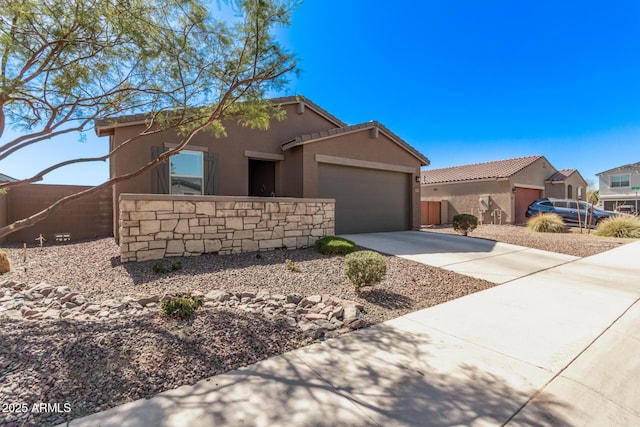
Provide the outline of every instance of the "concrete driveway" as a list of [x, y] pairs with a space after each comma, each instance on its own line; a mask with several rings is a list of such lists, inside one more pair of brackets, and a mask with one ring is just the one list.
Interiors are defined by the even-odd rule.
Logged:
[[348, 234], [340, 236], [351, 240], [363, 247], [429, 265], [499, 284], [505, 283], [530, 274], [574, 261], [577, 257], [534, 249], [477, 238], [431, 232], [409, 231], [357, 234]]

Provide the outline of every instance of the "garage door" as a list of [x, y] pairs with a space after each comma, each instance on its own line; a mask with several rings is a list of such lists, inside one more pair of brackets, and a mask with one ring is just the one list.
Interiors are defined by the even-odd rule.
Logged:
[[319, 168], [319, 193], [322, 198], [336, 198], [335, 228], [336, 234], [387, 231], [409, 230], [410, 194], [410, 174], [320, 163]]
[[541, 198], [541, 190], [537, 189], [524, 188], [520, 187], [516, 187], [515, 196], [515, 223], [520, 224], [525, 223], [527, 219], [525, 214], [529, 205], [534, 201]]

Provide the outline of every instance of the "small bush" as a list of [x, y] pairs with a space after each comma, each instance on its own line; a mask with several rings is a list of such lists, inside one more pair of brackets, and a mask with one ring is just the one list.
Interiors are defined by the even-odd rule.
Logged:
[[162, 274], [167, 272], [167, 270], [162, 262], [157, 262], [152, 265], [152, 271], [157, 274]]
[[606, 237], [625, 238], [640, 238], [640, 218], [638, 217], [623, 215], [614, 216], [601, 220], [598, 224], [594, 234], [598, 236]]
[[461, 214], [453, 216], [453, 229], [458, 232], [466, 236], [471, 232], [477, 228], [478, 222], [478, 218], [473, 215], [469, 214]]
[[329, 236], [316, 240], [316, 246], [317, 250], [323, 254], [338, 254], [345, 255], [351, 253], [355, 251], [355, 243], [349, 240], [339, 237], [333, 236]]
[[357, 291], [364, 286], [369, 286], [382, 280], [386, 274], [387, 262], [386, 258], [382, 255], [376, 252], [370, 251], [356, 251], [345, 256], [344, 272], [347, 277], [355, 286]]
[[10, 272], [11, 268], [9, 260], [8, 255], [5, 250], [0, 250], [0, 274], [4, 274], [5, 273]]
[[168, 298], [162, 302], [161, 310], [164, 315], [175, 318], [185, 319], [191, 317], [195, 311], [203, 305], [203, 298], [200, 296], [194, 296], [190, 294], [176, 294], [176, 295]]
[[171, 271], [176, 271], [182, 269], [182, 265], [181, 261], [176, 261], [172, 263], [171, 267]]
[[536, 232], [553, 233], [561, 233], [565, 231], [565, 226], [564, 222], [561, 217], [557, 214], [549, 212], [544, 213], [540, 213], [528, 219], [527, 223], [527, 227], [532, 231]]
[[295, 264], [295, 262], [289, 259], [286, 259], [285, 262], [287, 269], [292, 272], [301, 272], [300, 268]]

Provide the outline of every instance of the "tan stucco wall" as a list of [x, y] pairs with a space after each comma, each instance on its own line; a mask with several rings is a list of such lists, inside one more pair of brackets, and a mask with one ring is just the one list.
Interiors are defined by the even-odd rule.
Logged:
[[303, 176], [304, 190], [303, 197], [318, 198], [319, 184], [318, 186], [319, 164], [316, 160], [317, 154], [339, 157], [346, 159], [361, 160], [389, 165], [412, 168], [413, 172], [406, 174], [411, 183], [410, 194], [411, 206], [409, 223], [414, 230], [420, 229], [420, 183], [415, 182], [415, 177], [420, 175], [421, 162], [381, 132], [374, 138], [370, 129], [365, 129], [358, 132], [344, 135], [321, 141], [310, 143], [288, 151], [303, 151]]
[[[497, 209], [502, 210], [502, 223], [511, 223], [513, 216], [512, 210], [513, 200], [510, 181], [493, 181], [488, 181], [426, 185], [421, 185], [421, 199], [427, 201], [442, 201], [441, 212], [441, 222], [446, 223], [451, 223], [454, 215], [472, 213], [485, 223], [492, 223], [492, 212]], [[484, 213], [480, 214], [480, 197], [487, 202], [486, 211], [483, 206]]]
[[[4, 227], [8, 224], [7, 205], [7, 199], [8, 195], [6, 194], [0, 194], [0, 227]], [[0, 243], [4, 242], [7, 238], [0, 238]]]
[[[72, 240], [110, 235], [112, 228], [112, 211], [110, 189], [106, 188], [90, 195], [67, 203], [43, 220], [28, 228], [14, 232], [7, 237], [7, 241], [33, 243], [38, 234], [42, 234], [49, 242], [54, 241], [54, 233], [70, 233]], [[63, 197], [90, 188], [85, 186], [32, 184], [13, 188], [8, 191], [6, 203], [7, 223], [12, 223], [18, 220], [23, 219], [46, 208]]]

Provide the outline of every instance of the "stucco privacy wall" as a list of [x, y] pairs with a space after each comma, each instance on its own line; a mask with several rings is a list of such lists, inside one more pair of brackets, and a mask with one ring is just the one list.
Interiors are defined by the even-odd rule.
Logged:
[[119, 198], [119, 223], [121, 260], [125, 262], [151, 260], [174, 256], [189, 256], [213, 253], [223, 254], [267, 250], [279, 248], [301, 248], [313, 245], [318, 238], [333, 235], [335, 226], [334, 217], [335, 201], [331, 199], [313, 199], [213, 196], [194, 196], [146, 194], [121, 194]]
[[[112, 235], [113, 227], [111, 188], [104, 188], [90, 195], [69, 202], [52, 213], [45, 219], [28, 228], [17, 231], [9, 235], [6, 240], [12, 242], [25, 242], [30, 245], [36, 243], [35, 238], [42, 234], [48, 242], [53, 242], [55, 233], [70, 233], [72, 241], [88, 238], [92, 238]], [[88, 186], [33, 184], [10, 188], [6, 195], [0, 195], [0, 210], [5, 205], [4, 213], [0, 213], [0, 225], [6, 225], [28, 217], [46, 208], [61, 198], [92, 188]]]

